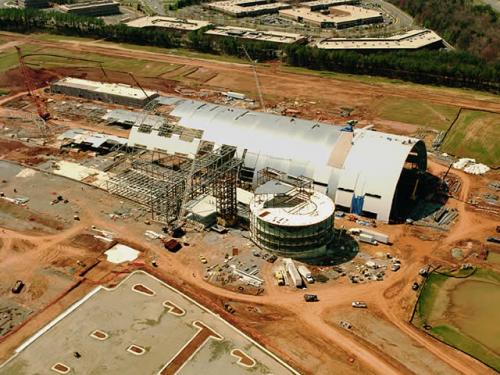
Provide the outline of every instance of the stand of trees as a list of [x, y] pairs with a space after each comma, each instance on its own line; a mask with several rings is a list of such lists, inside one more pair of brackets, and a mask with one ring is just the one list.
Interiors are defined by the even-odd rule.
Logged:
[[123, 24], [107, 25], [100, 18], [82, 16], [57, 12], [48, 12], [30, 8], [21, 9], [7, 8], [5, 9], [0, 9], [0, 29], [2, 30], [22, 33], [41, 32], [47, 32], [56, 34], [97, 38], [104, 38], [111, 41], [138, 44], [144, 44], [168, 48], [176, 47], [180, 47], [180, 38], [174, 33], [167, 33], [161, 30], [133, 28]]
[[168, 5], [168, 9], [171, 10], [175, 10], [189, 6], [194, 5], [200, 4], [203, 1], [201, 0], [177, 0], [173, 3], [171, 3]]
[[420, 50], [416, 51], [401, 51], [366, 53], [347, 51], [324, 50], [300, 45], [290, 45], [285, 48], [285, 60], [290, 65], [319, 70], [337, 71], [354, 74], [368, 74], [400, 79], [420, 83], [438, 84], [453, 87], [466, 87], [496, 92], [500, 92], [500, 64], [488, 63], [482, 59], [467, 52]]
[[243, 58], [247, 58], [244, 50], [245, 48], [252, 59], [260, 61], [267, 61], [275, 59], [280, 55], [281, 51], [279, 46], [275, 43], [265, 41], [251, 40], [247, 40], [239, 38], [229, 37], [217, 37], [206, 35], [205, 32], [212, 27], [209, 26], [189, 33], [186, 43], [186, 47], [202, 52], [229, 55]]
[[470, 52], [489, 61], [500, 62], [500, 23], [497, 13], [488, 5], [479, 4], [473, 0], [389, 0], [390, 2], [411, 14], [420, 24], [437, 32], [446, 40], [459, 49]]
[[31, 9], [0, 9], [0, 29], [19, 33], [46, 32], [57, 34], [97, 38], [116, 42], [172, 48], [183, 47], [202, 52], [231, 55], [246, 58], [244, 46], [252, 59], [263, 61], [281, 58], [289, 65], [319, 70], [338, 71], [347, 73], [376, 75], [422, 83], [439, 84], [454, 87], [465, 87], [500, 92], [500, 63], [487, 62], [483, 59], [466, 52], [444, 51], [411, 51], [364, 53], [352, 51], [329, 51], [303, 45], [288, 45], [284, 47], [276, 43], [235, 38], [216, 38], [205, 34], [206, 28], [189, 33], [186, 38], [180, 38], [178, 33], [157, 29], [146, 29], [130, 27], [124, 24], [106, 25], [101, 19], [54, 12], [48, 12]]

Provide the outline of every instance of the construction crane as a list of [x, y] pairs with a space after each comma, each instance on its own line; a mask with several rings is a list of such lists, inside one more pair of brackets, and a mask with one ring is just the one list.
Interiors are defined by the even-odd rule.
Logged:
[[261, 90], [260, 82], [258, 76], [256, 66], [257, 60], [252, 60], [247, 50], [243, 44], [242, 46], [241, 46], [246, 56], [250, 62], [252, 67], [256, 84], [256, 86], [258, 93], [260, 104], [263, 111], [265, 111], [265, 106], [263, 96]]
[[[128, 72], [129, 75], [134, 81], [144, 94], [146, 97], [147, 98], [149, 99], [149, 95], [147, 93], [135, 77], [131, 72]], [[104, 70], [103, 71], [104, 73]]]
[[187, 208], [188, 199], [192, 189], [192, 179], [195, 172], [197, 157], [200, 151], [202, 142], [200, 141], [196, 150], [194, 154], [193, 158], [186, 181], [186, 185], [184, 191], [178, 216], [172, 228], [172, 233], [174, 237], [181, 237], [185, 233], [182, 227], [185, 224]]
[[46, 103], [35, 93], [35, 85], [33, 80], [31, 76], [31, 73], [25, 63], [23, 55], [20, 48], [16, 46], [19, 62], [20, 69], [24, 79], [25, 86], [37, 109], [38, 116], [44, 121], [46, 121], [50, 118], [50, 114], [47, 109]]

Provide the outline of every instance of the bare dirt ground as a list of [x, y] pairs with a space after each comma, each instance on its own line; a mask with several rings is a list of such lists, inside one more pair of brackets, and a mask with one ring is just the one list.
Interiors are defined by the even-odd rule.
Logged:
[[[437, 235], [431, 230], [408, 228], [402, 225], [381, 226], [379, 230], [392, 234], [395, 243], [390, 250], [402, 260], [403, 268], [397, 273], [390, 274], [385, 282], [355, 285], [341, 279], [334, 284], [313, 284], [309, 292], [317, 293], [321, 301], [315, 304], [304, 303], [300, 292], [275, 286], [269, 275], [265, 294], [261, 296], [244, 295], [209, 284], [203, 280], [196, 247], [189, 247], [176, 254], [167, 253], [156, 244], [144, 242], [143, 232], [148, 227], [140, 222], [132, 223], [110, 220], [105, 213], [119, 202], [102, 192], [85, 187], [83, 195], [78, 183], [68, 182], [65, 194], [79, 208], [81, 221], [55, 234], [46, 234], [31, 230], [16, 231], [3, 229], [0, 269], [2, 275], [25, 280], [37, 286], [38, 291], [30, 291], [19, 302], [36, 310], [42, 306], [49, 306], [33, 316], [22, 329], [3, 339], [0, 348], [0, 358], [6, 358], [19, 343], [96, 283], [116, 283], [118, 278], [136, 267], [114, 266], [102, 260], [102, 250], [94, 251], [82, 234], [91, 224], [109, 230], [143, 252], [141, 260], [149, 271], [178, 287], [247, 332], [303, 372], [314, 374], [329, 374], [333, 369], [341, 373], [381, 373], [390, 374], [413, 373], [420, 369], [427, 373], [491, 373], [486, 367], [474, 360], [429, 337], [407, 323], [416, 295], [409, 287], [421, 266], [428, 263], [438, 264], [449, 250], [449, 246], [458, 239], [469, 238], [480, 242], [494, 227], [496, 221], [483, 213], [465, 213], [464, 202], [456, 201], [457, 206], [463, 213], [448, 237]], [[347, 310], [352, 300], [365, 300], [369, 303], [368, 322], [382, 326], [381, 331], [359, 327], [362, 337], [338, 327], [338, 313]], [[101, 261], [83, 277], [66, 272], [68, 266], [76, 267], [77, 259], [91, 265], [92, 259]], [[45, 276], [41, 279], [34, 278], [39, 269], [48, 266], [65, 270], [64, 282], [57, 281], [61, 276]], [[477, 184], [473, 177], [464, 175], [464, 191]], [[223, 303], [228, 301], [236, 308], [236, 314], [230, 315], [222, 309]], [[396, 355], [390, 350], [383, 350], [384, 346], [403, 345]], [[431, 238], [442, 237], [440, 242], [419, 240], [418, 234]], [[147, 265], [153, 257], [157, 259], [160, 268], [153, 269]], [[416, 357], [412, 345], [428, 354]], [[439, 170], [442, 166], [431, 164], [431, 170]], [[80, 286], [66, 293], [75, 283]], [[100, 209], [94, 210], [95, 202], [99, 202]], [[185, 267], [185, 263], [190, 260], [191, 267]], [[12, 285], [10, 279], [2, 285]]]
[[[112, 221], [107, 214], [122, 203], [103, 192], [64, 179], [64, 192], [73, 206], [70, 213], [59, 212], [60, 206], [41, 207], [33, 198], [24, 210], [31, 215], [43, 214], [53, 220], [67, 221], [62, 227], [46, 232], [37, 227], [14, 227], [1, 222], [0, 243], [0, 286], [2, 294], [11, 298], [9, 290], [16, 278], [28, 281], [28, 291], [15, 301], [35, 311], [22, 328], [0, 339], [0, 360], [8, 357], [19, 344], [98, 283], [116, 284], [119, 278], [137, 267], [146, 269], [190, 295], [246, 332], [301, 371], [310, 374], [344, 374], [377, 373], [384, 374], [437, 373], [489, 374], [494, 372], [477, 361], [435, 340], [408, 323], [416, 297], [410, 287], [423, 264], [458, 264], [450, 255], [450, 249], [461, 241], [484, 244], [484, 238], [494, 232], [499, 218], [478, 210], [466, 203], [472, 193], [483, 188], [486, 182], [500, 177], [497, 171], [486, 177], [477, 177], [454, 171], [464, 182], [458, 199], [453, 198], [447, 203], [461, 214], [449, 233], [402, 225], [380, 225], [379, 230], [390, 235], [394, 244], [389, 250], [403, 261], [401, 271], [391, 274], [382, 282], [354, 285], [342, 278], [336, 282], [309, 286], [310, 292], [319, 294], [320, 303], [305, 304], [301, 292], [276, 286], [267, 271], [265, 293], [260, 296], [245, 295], [218, 287], [204, 281], [197, 248], [192, 246], [176, 254], [166, 252], [156, 244], [144, 241], [143, 233], [147, 229], [159, 230], [140, 221]], [[266, 100], [271, 105], [285, 101], [293, 107], [295, 102], [302, 103], [300, 117], [336, 120], [342, 106], [356, 107], [354, 115], [366, 123], [374, 120], [374, 103], [384, 96], [422, 99], [429, 102], [470, 107], [500, 112], [500, 101], [491, 96], [483, 97], [474, 92], [445, 90], [400, 84], [364, 83], [286, 72], [278, 63], [258, 68]], [[190, 77], [181, 81], [185, 87], [199, 87], [201, 82], [208, 89], [241, 91], [255, 96], [255, 82], [249, 65], [198, 60], [150, 52], [128, 50], [117, 45], [102, 46], [96, 43], [34, 41], [28, 36], [1, 34], [4, 38], [72, 51], [94, 52], [109, 56], [149, 59], [182, 65]], [[85, 232], [92, 225], [114, 232], [116, 237], [141, 250], [141, 257], [135, 265], [116, 266], [104, 261], [101, 248], [97, 249], [85, 239]], [[43, 87], [49, 80], [69, 74], [93, 79], [129, 82], [123, 73], [109, 72], [106, 80], [98, 70], [79, 70], [59, 68], [44, 71], [38, 84]], [[9, 142], [1, 145], [1, 158], [24, 163], [36, 154], [50, 156], [53, 150], [37, 150]], [[353, 300], [365, 300], [369, 305], [367, 321], [348, 315], [359, 331], [352, 333], [338, 326], [338, 322]], [[168, 79], [140, 77], [143, 86], [174, 94], [179, 82]], [[0, 79], [12, 81], [13, 92], [24, 90], [19, 72], [13, 69]], [[387, 122], [380, 125], [399, 134], [414, 131], [399, 123]], [[88, 123], [58, 119], [63, 126], [92, 128]], [[445, 166], [430, 161], [429, 172], [438, 174], [447, 170]], [[82, 276], [77, 261], [96, 265]], [[221, 307], [228, 301], [235, 307], [236, 313], [232, 316]], [[46, 196], [40, 193], [46, 203], [52, 199], [51, 191], [58, 191], [47, 185]], [[4, 190], [12, 193], [14, 177], [10, 176]], [[70, 219], [75, 210], [81, 220], [73, 223]], [[154, 257], [160, 266], [152, 269], [149, 265]], [[466, 261], [483, 265], [480, 258], [471, 258]], [[10, 208], [1, 212], [10, 215], [19, 208]], [[367, 246], [362, 248], [368, 252], [381, 251]], [[381, 331], [362, 325], [371, 322]], [[402, 344], [402, 350], [396, 352], [395, 346]], [[115, 130], [114, 134], [123, 135], [122, 130]], [[349, 224], [339, 219], [338, 225]], [[28, 193], [34, 195], [33, 188]]]
[[[342, 107], [354, 108], [353, 116], [363, 123], [371, 123], [377, 117], [377, 106], [381, 98], [396, 98], [417, 99], [429, 103], [435, 103], [493, 111], [500, 113], [500, 99], [492, 95], [481, 95], [474, 91], [456, 90], [419, 85], [377, 82], [363, 82], [305, 73], [291, 72], [279, 63], [272, 63], [258, 66], [258, 74], [267, 108], [283, 102], [290, 108], [300, 103], [300, 117], [337, 121], [345, 121], [339, 114]], [[257, 100], [256, 87], [253, 73], [250, 65], [209, 60], [195, 59], [155, 52], [131, 50], [116, 44], [92, 42], [80, 42], [63, 39], [57, 42], [38, 39], [34, 37], [7, 33], [0, 33], [4, 39], [34, 44], [63, 51], [95, 53], [119, 58], [140, 59], [179, 65], [180, 67], [160, 77], [149, 77], [146, 69], [141, 76], [141, 85], [167, 93], [172, 93], [179, 82], [188, 87], [245, 92]], [[104, 81], [132, 83], [129, 76], [122, 72], [108, 71], [105, 77], [100, 69], [55, 68], [48, 70], [42, 70], [37, 73], [38, 84], [43, 86], [50, 80], [68, 75]], [[12, 83], [12, 93], [23, 89], [21, 76], [16, 68], [1, 75], [0, 81], [5, 80]], [[381, 125], [386, 129], [400, 133], [402, 128], [409, 125], [396, 122], [387, 122]]]

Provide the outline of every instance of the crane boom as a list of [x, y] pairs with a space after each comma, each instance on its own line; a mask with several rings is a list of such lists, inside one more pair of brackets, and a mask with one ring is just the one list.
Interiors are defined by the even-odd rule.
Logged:
[[17, 51], [20, 69], [24, 79], [25, 86], [37, 109], [38, 114], [41, 119], [45, 121], [50, 118], [50, 114], [47, 109], [45, 102], [35, 93], [35, 85], [32, 78], [29, 70], [25, 63], [21, 50], [17, 45], [15, 47]]
[[243, 44], [242, 48], [246, 56], [250, 62], [252, 67], [257, 90], [259, 97], [260, 104], [263, 111], [264, 110], [265, 112], [265, 106], [263, 97], [257, 72], [256, 65], [256, 61], [252, 60], [247, 50]]

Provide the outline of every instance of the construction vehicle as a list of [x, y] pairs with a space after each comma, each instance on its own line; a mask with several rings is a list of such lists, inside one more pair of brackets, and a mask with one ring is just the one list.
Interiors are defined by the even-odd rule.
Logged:
[[307, 302], [318, 302], [319, 300], [317, 296], [318, 295], [312, 294], [304, 294], [304, 300]]
[[285, 285], [285, 280], [282, 272], [281, 271], [277, 271], [275, 274], [275, 277], [277, 281], [279, 287]]
[[345, 329], [351, 329], [352, 327], [352, 326], [349, 322], [341, 320], [339, 323], [340, 327], [344, 328]]
[[50, 118], [50, 114], [47, 109], [46, 103], [35, 93], [36, 88], [29, 69], [26, 65], [24, 60], [24, 56], [21, 50], [17, 45], [15, 47], [17, 51], [20, 69], [23, 76], [25, 85], [28, 92], [37, 109], [38, 116], [43, 120], [46, 121]]
[[224, 309], [228, 312], [232, 314], [234, 314], [236, 310], [228, 303], [224, 303]]
[[272, 263], [273, 263], [277, 260], [277, 256], [273, 254], [273, 255], [270, 256], [267, 260], [267, 262]]
[[367, 304], [365, 302], [357, 301], [353, 301], [351, 305], [353, 306], [351, 307], [358, 308], [367, 308]]
[[496, 243], [500, 243], [500, 237], [496, 236], [489, 236], [491, 237], [487, 237], [486, 241], [489, 242]]
[[391, 271], [394, 272], [398, 271], [399, 270], [401, 266], [400, 263], [394, 263], [391, 267]]
[[306, 283], [314, 283], [314, 278], [313, 278], [311, 273], [305, 266], [301, 265], [298, 267], [298, 271], [301, 276], [308, 282]]
[[228, 229], [227, 228], [223, 226], [218, 224], [214, 224], [210, 229], [221, 234], [227, 233]]
[[13, 294], [19, 294], [22, 290], [23, 289], [25, 284], [21, 280], [17, 280], [14, 286], [11, 290]]

